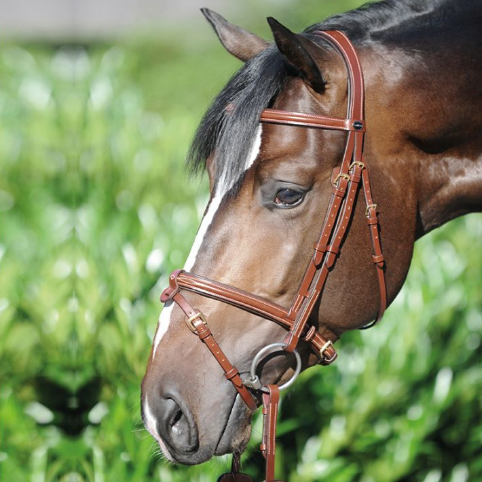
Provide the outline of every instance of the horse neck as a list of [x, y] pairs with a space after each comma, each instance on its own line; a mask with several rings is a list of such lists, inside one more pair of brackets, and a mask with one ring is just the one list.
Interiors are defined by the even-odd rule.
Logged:
[[377, 176], [383, 185], [381, 196], [404, 198], [405, 208], [416, 216], [416, 237], [420, 236], [458, 216], [472, 212], [482, 211], [482, 87], [482, 65], [481, 32], [469, 29], [458, 33], [447, 42], [453, 32], [439, 32], [418, 36], [397, 45], [393, 42], [377, 43], [362, 49], [362, 62], [365, 68], [367, 99], [366, 109], [368, 131], [366, 148], [376, 165]]

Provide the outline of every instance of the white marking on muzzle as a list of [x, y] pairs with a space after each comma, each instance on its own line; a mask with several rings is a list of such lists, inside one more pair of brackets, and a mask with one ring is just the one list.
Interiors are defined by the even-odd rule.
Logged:
[[170, 461], [175, 462], [174, 458], [172, 456], [157, 431], [157, 424], [156, 419], [151, 411], [148, 402], [147, 395], [144, 402], [144, 411], [143, 409], [147, 429], [150, 433], [158, 442], [163, 453]]
[[[189, 255], [184, 266], [184, 270], [190, 271], [193, 267], [209, 227], [212, 223], [225, 195], [234, 186], [234, 179], [229, 184], [221, 183], [210, 203], [206, 213], [199, 228], [194, 242]], [[153, 356], [155, 356], [158, 347], [162, 339], [169, 329], [172, 306], [166, 307], [162, 310], [156, 335], [154, 342], [154, 347]], [[243, 174], [251, 167], [258, 156], [261, 146], [262, 128], [260, 124], [257, 130], [256, 136], [246, 162]]]

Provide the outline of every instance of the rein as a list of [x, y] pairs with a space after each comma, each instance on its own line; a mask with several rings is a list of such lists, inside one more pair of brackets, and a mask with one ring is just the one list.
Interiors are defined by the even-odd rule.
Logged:
[[[252, 392], [262, 392], [263, 406], [263, 438], [261, 450], [266, 460], [266, 471], [265, 482], [274, 482], [276, 424], [280, 391], [292, 384], [301, 369], [301, 359], [296, 349], [300, 339], [309, 344], [319, 358], [319, 364], [330, 365], [337, 357], [332, 340], [324, 338], [307, 322], [323, 289], [330, 271], [334, 268], [344, 238], [353, 215], [356, 196], [361, 184], [366, 202], [366, 219], [370, 230], [373, 253], [372, 257], [376, 270], [380, 293], [379, 309], [376, 320], [366, 327], [372, 326], [381, 319], [387, 305], [384, 258], [381, 247], [377, 213], [377, 205], [373, 202], [367, 166], [363, 153], [364, 136], [366, 131], [364, 116], [364, 87], [363, 74], [357, 54], [351, 42], [341, 31], [318, 31], [314, 34], [327, 41], [343, 59], [348, 71], [348, 101], [346, 118], [341, 118], [266, 109], [261, 113], [260, 122], [315, 128], [340, 130], [348, 132], [345, 150], [340, 167], [333, 170], [331, 198], [318, 241], [314, 245], [314, 251], [295, 298], [288, 309], [261, 297], [225, 284], [181, 270], [174, 271], [169, 277], [169, 285], [160, 296], [163, 303], [175, 302], [187, 317], [185, 321], [190, 330], [206, 345], [247, 406], [254, 412], [258, 407]], [[262, 348], [253, 360], [249, 378], [243, 381], [238, 371], [229, 361], [216, 341], [203, 314], [192, 306], [183, 295], [182, 291], [189, 291], [233, 306], [279, 324], [288, 331], [282, 343], [275, 343]], [[256, 373], [257, 365], [267, 354], [282, 350], [296, 355], [297, 367], [291, 379], [282, 386], [272, 385], [263, 386]], [[251, 478], [239, 472], [239, 454], [234, 454], [231, 473], [220, 476], [218, 482], [248, 482]]]

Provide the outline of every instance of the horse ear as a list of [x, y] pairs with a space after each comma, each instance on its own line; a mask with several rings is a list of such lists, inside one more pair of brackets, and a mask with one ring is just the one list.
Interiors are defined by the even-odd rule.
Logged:
[[272, 17], [268, 17], [268, 22], [271, 28], [277, 46], [279, 50], [283, 55], [288, 64], [297, 71], [314, 90], [318, 92], [323, 92], [325, 88], [325, 82], [321, 73], [312, 55], [321, 50], [316, 44], [301, 35], [295, 34]]
[[227, 51], [242, 61], [246, 61], [253, 57], [269, 46], [269, 42], [252, 33], [245, 30], [230, 23], [220, 15], [210, 9], [202, 8], [201, 11], [212, 26], [221, 42]]

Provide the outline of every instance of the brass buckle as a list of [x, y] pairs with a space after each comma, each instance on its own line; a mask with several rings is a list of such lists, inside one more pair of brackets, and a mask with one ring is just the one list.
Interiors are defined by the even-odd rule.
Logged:
[[369, 214], [369, 210], [373, 208], [374, 209], [376, 210], [377, 208], [377, 204], [369, 204], [371, 205], [367, 205], [365, 215], [368, 216]]
[[334, 185], [335, 183], [336, 185], [339, 178], [343, 178], [347, 180], [348, 181], [350, 180], [350, 176], [347, 174], [343, 173], [339, 173], [336, 177], [334, 181]]
[[355, 166], [359, 166], [362, 170], [363, 169], [365, 168], [365, 164], [363, 162], [359, 161], [353, 161], [349, 167], [349, 171], [350, 170]]
[[320, 357], [323, 361], [325, 351], [330, 347], [334, 345], [333, 344], [331, 340], [328, 340], [321, 348], [319, 352]]
[[203, 322], [203, 324], [207, 326], [207, 321], [203, 314], [201, 312], [197, 312], [192, 315], [186, 320], [186, 323], [189, 328], [193, 333], [197, 333], [197, 329], [195, 327], [193, 323], [194, 320], [199, 319]]

